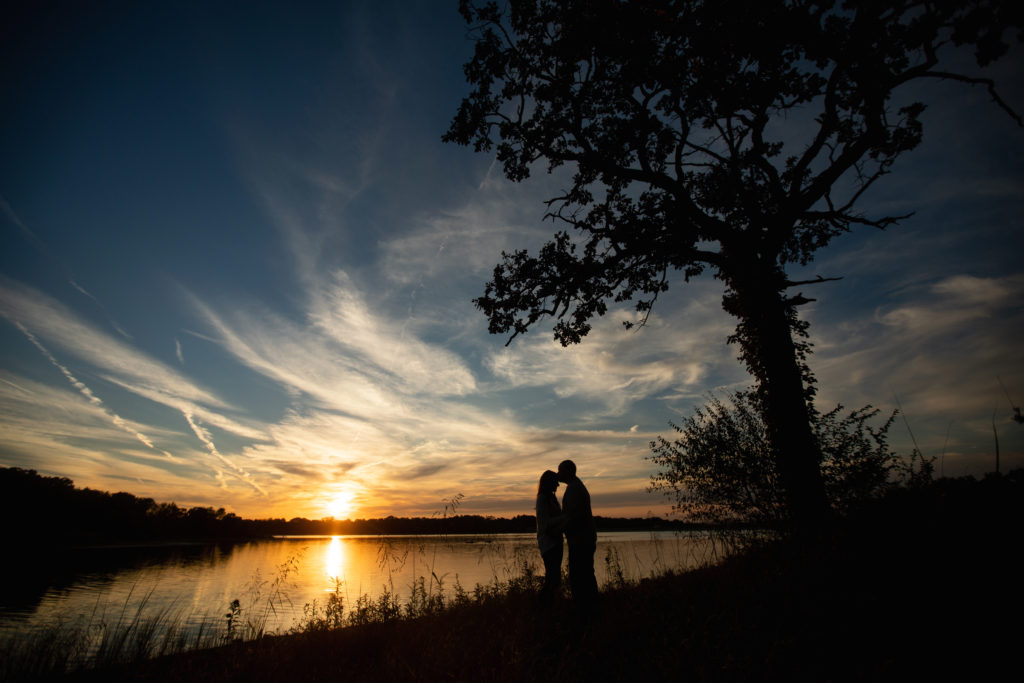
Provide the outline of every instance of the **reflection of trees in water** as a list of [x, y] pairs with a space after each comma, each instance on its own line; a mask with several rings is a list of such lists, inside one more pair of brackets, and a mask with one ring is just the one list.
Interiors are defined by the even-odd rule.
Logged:
[[16, 557], [4, 571], [4, 580], [0, 582], [0, 610], [5, 618], [26, 618], [38, 608], [47, 593], [67, 593], [73, 586], [86, 584], [101, 590], [113, 585], [126, 573], [164, 566], [187, 568], [199, 565], [211, 568], [227, 559], [238, 549], [253, 543], [222, 543], [155, 546], [121, 546], [78, 548], [57, 547], [46, 549], [37, 548], [19, 555], [17, 550], [10, 551], [7, 557]]

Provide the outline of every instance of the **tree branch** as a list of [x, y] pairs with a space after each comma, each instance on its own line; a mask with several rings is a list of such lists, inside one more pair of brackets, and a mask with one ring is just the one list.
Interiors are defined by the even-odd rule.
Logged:
[[973, 77], [950, 72], [932, 71], [924, 71], [920, 77], [935, 78], [941, 80], [952, 80], [965, 83], [972, 85], [985, 85], [987, 90], [993, 101], [1011, 117], [1020, 127], [1024, 127], [1024, 118], [1019, 114], [1001, 97], [996, 89], [995, 82], [989, 78]]
[[843, 279], [843, 277], [835, 277], [825, 278], [819, 275], [815, 279], [809, 280], [796, 281], [784, 280], [784, 289], [797, 286], [813, 284], [817, 284], [825, 282], [838, 281]]

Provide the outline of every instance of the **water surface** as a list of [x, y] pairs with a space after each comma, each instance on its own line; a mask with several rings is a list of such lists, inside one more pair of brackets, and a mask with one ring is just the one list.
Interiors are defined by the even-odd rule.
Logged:
[[[139, 619], [175, 623], [179, 629], [225, 630], [231, 602], [238, 600], [237, 616], [261, 623], [267, 632], [283, 632], [302, 623], [304, 607], [337, 590], [349, 607], [363, 594], [374, 600], [388, 591], [402, 602], [408, 601], [414, 582], [421, 576], [428, 592], [444, 591], [449, 597], [458, 585], [466, 590], [521, 575], [526, 567], [543, 572], [534, 534], [403, 536], [324, 536], [286, 537], [242, 543], [148, 548], [104, 548], [59, 555], [48, 561], [56, 565], [5, 587], [0, 602], [0, 640], [59, 624], [114, 627]], [[713, 560], [713, 547], [704, 534], [669, 532], [612, 532], [599, 534], [595, 564], [599, 585], [622, 579], [635, 580], [674, 569], [690, 568]]]

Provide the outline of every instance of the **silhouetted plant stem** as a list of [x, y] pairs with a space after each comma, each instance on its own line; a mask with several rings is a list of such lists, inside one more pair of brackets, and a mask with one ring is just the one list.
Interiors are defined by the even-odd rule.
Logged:
[[996, 417], [996, 412], [994, 409], [992, 417], [992, 428], [994, 437], [995, 453], [995, 473], [1000, 475], [1000, 449], [995, 417]]

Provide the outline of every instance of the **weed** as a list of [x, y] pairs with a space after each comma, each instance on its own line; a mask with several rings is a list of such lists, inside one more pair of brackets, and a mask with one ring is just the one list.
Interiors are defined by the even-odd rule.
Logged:
[[609, 546], [606, 550], [604, 560], [607, 573], [607, 585], [613, 587], [621, 588], [627, 585], [627, 583], [618, 551], [613, 547]]
[[227, 622], [226, 635], [226, 639], [230, 641], [235, 639], [237, 630], [237, 626], [241, 617], [241, 612], [240, 601], [236, 597], [229, 605], [229, 610], [225, 615]]

